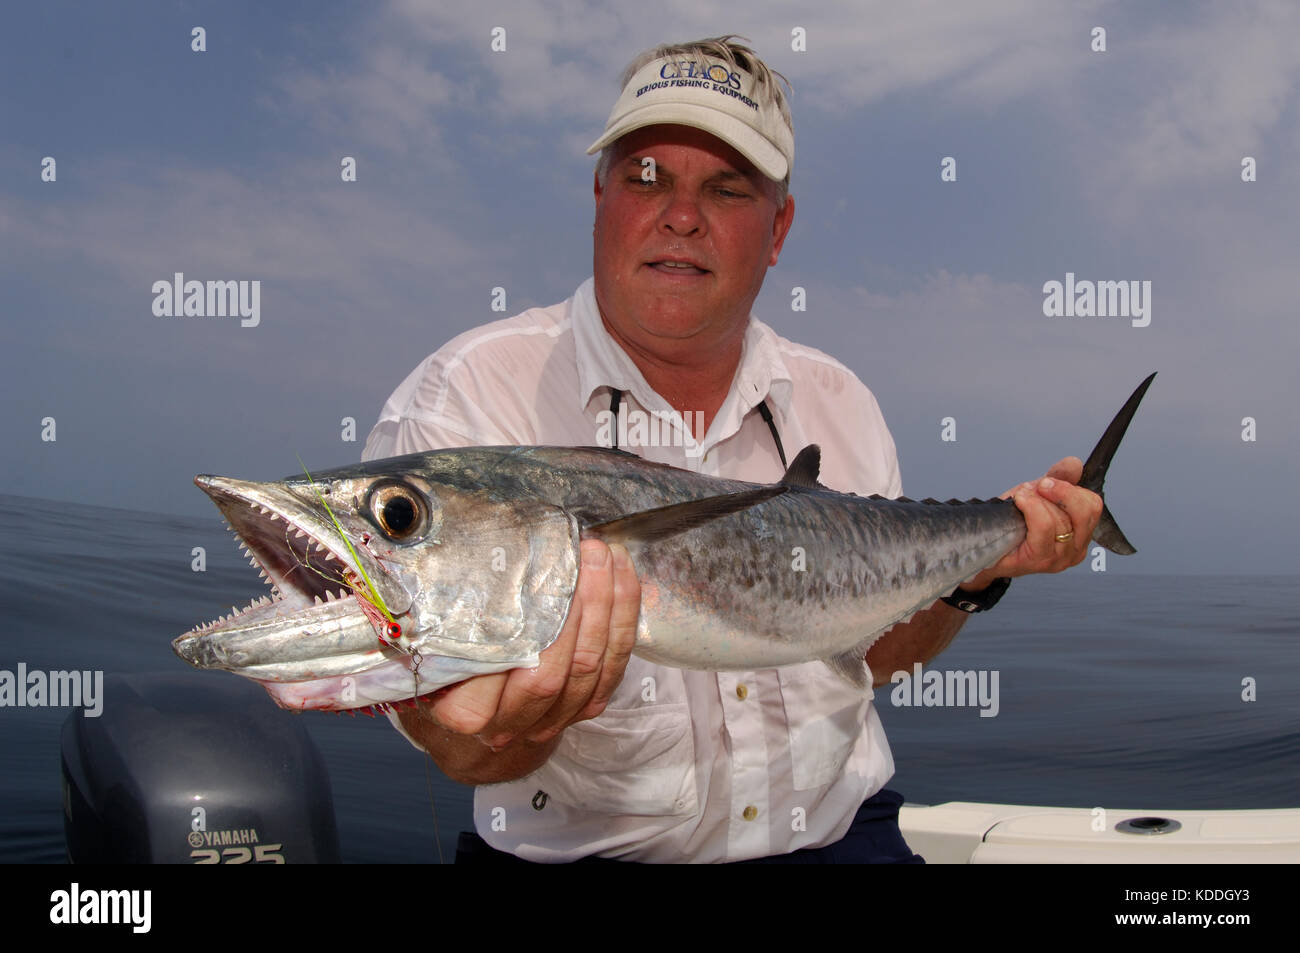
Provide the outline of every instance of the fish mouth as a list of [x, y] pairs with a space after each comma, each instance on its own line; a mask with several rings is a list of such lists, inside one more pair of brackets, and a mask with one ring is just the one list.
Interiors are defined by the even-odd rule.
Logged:
[[[295, 520], [257, 500], [239, 482], [201, 474], [195, 481], [216, 503], [250, 561], [271, 588], [271, 600], [302, 608], [355, 594], [351, 581], [359, 575], [339, 540], [324, 539], [316, 522], [302, 518]], [[248, 609], [260, 604], [254, 601]]]
[[[173, 640], [175, 653], [198, 668], [221, 668], [272, 680], [295, 680], [356, 670], [363, 654], [372, 665], [374, 651], [401, 642], [401, 627], [392, 612], [409, 608], [409, 599], [384, 599], [383, 595], [396, 596], [401, 585], [384, 585], [387, 575], [376, 559], [369, 560], [369, 570], [359, 564], [361, 558], [334, 526], [282, 485], [241, 481], [203, 474], [194, 481], [216, 504], [247, 557], [271, 591]], [[282, 670], [285, 664], [313, 659], [319, 663], [307, 669]], [[375, 580], [382, 592], [373, 592], [368, 581]], [[268, 666], [264, 672], [253, 673], [259, 666]]]

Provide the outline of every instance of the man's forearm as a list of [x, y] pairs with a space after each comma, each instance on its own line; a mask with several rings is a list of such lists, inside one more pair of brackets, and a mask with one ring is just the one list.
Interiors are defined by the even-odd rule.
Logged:
[[947, 648], [968, 617], [967, 613], [941, 602], [937, 602], [929, 609], [917, 612], [908, 623], [897, 625], [878, 640], [867, 653], [866, 660], [872, 672], [874, 686], [878, 687], [889, 683], [894, 672], [903, 671], [910, 675], [916, 662], [927, 663]]
[[404, 728], [429, 754], [447, 777], [456, 782], [469, 785], [491, 784], [517, 779], [533, 772], [547, 761], [558, 745], [561, 734], [544, 743], [535, 743], [520, 739], [495, 752], [476, 736], [455, 733], [444, 728], [419, 709], [403, 709], [398, 716]]
[[[947, 648], [970, 615], [941, 601], [936, 601], [929, 609], [917, 612], [908, 623], [897, 625], [878, 640], [867, 653], [866, 660], [872, 674], [874, 688], [889, 683], [893, 673], [900, 671], [911, 673], [915, 662], [927, 663]], [[958, 588], [970, 593], [984, 591], [998, 576], [995, 567], [981, 573]]]

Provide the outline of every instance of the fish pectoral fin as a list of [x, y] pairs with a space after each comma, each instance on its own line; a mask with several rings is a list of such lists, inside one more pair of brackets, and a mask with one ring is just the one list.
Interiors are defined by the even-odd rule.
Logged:
[[641, 542], [655, 542], [702, 525], [714, 519], [744, 510], [784, 493], [787, 488], [783, 483], [755, 489], [650, 509], [589, 526], [583, 532], [583, 538], [594, 537], [610, 542], [636, 541]]

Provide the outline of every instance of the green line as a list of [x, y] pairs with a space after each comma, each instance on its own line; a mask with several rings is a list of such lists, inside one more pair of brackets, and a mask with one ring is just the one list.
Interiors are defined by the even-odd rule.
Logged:
[[297, 458], [311, 486], [333, 522], [339, 534], [352, 557], [368, 588], [373, 606], [377, 606], [390, 623], [395, 623], [395, 620], [367, 574], [363, 564], [342, 527], [330, 508], [301, 459]]

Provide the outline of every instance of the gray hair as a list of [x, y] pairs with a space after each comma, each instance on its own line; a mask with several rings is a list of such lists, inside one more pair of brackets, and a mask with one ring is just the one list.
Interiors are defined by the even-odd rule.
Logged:
[[[749, 73], [755, 80], [754, 95], [762, 102], [775, 104], [783, 120], [793, 136], [793, 122], [787, 96], [781, 87], [781, 82], [792, 91], [792, 86], [785, 76], [770, 68], [747, 44], [749, 39], [732, 34], [675, 44], [663, 44], [640, 53], [626, 68], [618, 84], [621, 91], [642, 67], [657, 59], [677, 56], [721, 59], [729, 65]], [[596, 175], [603, 189], [618, 143], [617, 139], [603, 148], [599, 155], [596, 167]], [[788, 193], [790, 177], [788, 172], [783, 181], [777, 182], [778, 206], [783, 206]]]

